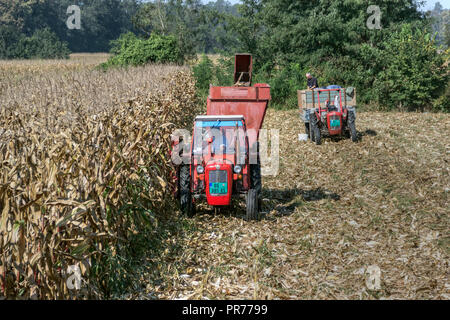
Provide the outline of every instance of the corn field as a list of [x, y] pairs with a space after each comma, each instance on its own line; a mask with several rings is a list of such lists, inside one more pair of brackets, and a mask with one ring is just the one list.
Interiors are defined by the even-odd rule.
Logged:
[[[141, 228], [174, 211], [173, 190], [173, 167], [170, 160], [170, 135], [174, 128], [184, 128], [198, 112], [193, 81], [187, 69], [173, 66], [150, 66], [103, 72], [72, 61], [69, 66], [55, 66], [51, 64], [47, 67], [17, 62], [12, 63], [0, 62], [0, 298], [51, 299], [82, 298], [102, 298], [101, 279], [93, 281], [90, 275], [93, 261], [99, 261], [107, 248], [112, 249], [118, 244], [127, 245], [130, 236]], [[83, 284], [81, 290], [68, 290], [69, 266], [79, 267]]]

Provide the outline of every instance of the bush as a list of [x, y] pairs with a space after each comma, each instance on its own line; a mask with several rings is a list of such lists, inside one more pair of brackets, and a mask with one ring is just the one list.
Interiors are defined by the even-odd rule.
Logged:
[[0, 58], [5, 59], [65, 59], [69, 58], [70, 51], [67, 46], [67, 44], [60, 41], [55, 33], [54, 33], [49, 29], [36, 30], [32, 36], [28, 37], [18, 32], [15, 28], [9, 27], [0, 27]]
[[215, 85], [222, 86], [231, 86], [235, 83], [233, 83], [234, 79], [234, 57], [222, 57], [218, 59], [218, 62], [214, 69], [214, 78], [213, 82]]
[[148, 63], [168, 63], [181, 64], [184, 62], [185, 58], [179, 47], [177, 39], [173, 36], [164, 36], [153, 33], [148, 39], [142, 39], [137, 37], [133, 34], [128, 33], [128, 34], [123, 35], [118, 39], [111, 42], [112, 46], [111, 53], [116, 54], [105, 63], [101, 65], [104, 69], [113, 66], [133, 66], [144, 65]]
[[17, 55], [17, 46], [16, 46], [20, 39], [24, 36], [18, 32], [16, 28], [9, 26], [2, 26], [0, 29], [0, 59], [14, 59]]
[[210, 85], [219, 86], [229, 86], [233, 85], [234, 61], [232, 58], [220, 57], [216, 66], [206, 55], [202, 55], [200, 62], [192, 68], [194, 77], [196, 80], [196, 85], [198, 94], [202, 99], [206, 99], [209, 92]]
[[[297, 105], [297, 90], [306, 88], [306, 79], [305, 77], [306, 71], [302, 69], [298, 63], [291, 63], [285, 67], [274, 70], [271, 74], [261, 71], [255, 74], [254, 78], [254, 82], [267, 83], [271, 86], [272, 106], [277, 109], [284, 109], [295, 108]], [[264, 68], [260, 69], [264, 71]]]
[[423, 110], [427, 107], [431, 107], [434, 100], [438, 99], [448, 84], [448, 66], [445, 66], [445, 54], [439, 52], [431, 35], [420, 29], [414, 29], [409, 25], [404, 25], [400, 32], [392, 34], [386, 42], [384, 50], [382, 51], [381, 58], [384, 62], [385, 68], [379, 73], [374, 85], [377, 92], [378, 103], [383, 109], [388, 110], [398, 108], [412, 111], [415, 110]]
[[433, 110], [438, 112], [442, 112], [449, 113], [450, 111], [450, 81], [448, 81], [446, 86], [445, 91], [442, 95], [433, 102]]
[[22, 37], [18, 43], [18, 47], [21, 54], [22, 52], [21, 58], [28, 59], [68, 59], [70, 52], [67, 46], [67, 44], [60, 41], [55, 33], [54, 33], [49, 29], [47, 28], [42, 30], [38, 30], [30, 37]]
[[214, 66], [212, 62], [206, 55], [202, 55], [202, 57], [199, 63], [193, 67], [193, 74], [196, 80], [196, 87], [200, 96], [203, 97], [208, 95], [209, 86], [212, 82], [214, 74]]
[[114, 55], [118, 55], [122, 52], [126, 50], [131, 46], [132, 46], [134, 42], [138, 40], [138, 38], [134, 33], [130, 32], [121, 35], [118, 39], [110, 41], [111, 49], [110, 48], [110, 53]]

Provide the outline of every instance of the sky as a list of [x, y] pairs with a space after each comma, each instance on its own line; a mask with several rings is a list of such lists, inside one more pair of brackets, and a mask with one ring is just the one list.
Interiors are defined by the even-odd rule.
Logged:
[[[424, 1], [426, 2], [425, 6], [421, 9], [425, 11], [433, 9], [436, 2], [440, 2], [444, 9], [450, 9], [450, 0], [428, 0]], [[238, 0], [226, 0], [234, 4], [239, 2], [239, 0]], [[207, 0], [203, 0], [204, 3], [210, 2]]]
[[425, 10], [429, 10], [433, 9], [436, 2], [440, 2], [444, 9], [450, 9], [450, 0], [438, 0], [440, 1], [434, 0], [428, 0], [427, 2], [426, 0], [426, 4], [424, 8]]

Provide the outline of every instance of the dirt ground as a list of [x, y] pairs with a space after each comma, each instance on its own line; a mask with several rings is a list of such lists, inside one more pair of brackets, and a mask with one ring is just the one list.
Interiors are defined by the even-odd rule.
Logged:
[[216, 213], [204, 207], [194, 219], [180, 218], [177, 222], [180, 226], [167, 233], [160, 254], [146, 260], [141, 277], [127, 298], [161, 299], [450, 299], [449, 262], [449, 248], [450, 240], [448, 195], [450, 190], [449, 161], [450, 144], [447, 136], [450, 131], [450, 116], [441, 114], [395, 113], [357, 113], [358, 142], [354, 143], [347, 139], [337, 140], [325, 139], [320, 146], [298, 140], [298, 133], [305, 133], [297, 111], [268, 111], [264, 128], [280, 128], [280, 170], [277, 176], [263, 178], [263, 220], [256, 222], [244, 222], [244, 207]]

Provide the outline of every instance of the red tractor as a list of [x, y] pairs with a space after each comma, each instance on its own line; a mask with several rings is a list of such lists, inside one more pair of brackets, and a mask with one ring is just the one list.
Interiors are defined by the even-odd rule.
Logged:
[[344, 135], [351, 138], [353, 142], [357, 142], [357, 134], [355, 124], [356, 112], [355, 108], [356, 100], [355, 88], [334, 88], [332, 89], [319, 89], [298, 91], [299, 107], [302, 112], [301, 116], [305, 126], [305, 130], [311, 141], [319, 145], [321, 141], [322, 136], [337, 136]]
[[246, 197], [246, 220], [259, 220], [261, 184], [261, 169], [258, 143], [259, 131], [262, 125], [268, 103], [271, 99], [270, 92], [270, 86], [266, 84], [257, 84], [251, 87], [252, 67], [252, 56], [248, 54], [236, 54], [235, 59], [234, 86], [228, 87], [217, 87], [211, 86], [207, 102], [207, 115], [197, 116], [194, 123], [192, 139], [188, 148], [188, 154], [184, 153], [185, 162], [177, 167], [178, 195], [182, 212], [189, 216], [195, 214], [195, 206], [197, 202], [206, 198], [207, 204], [218, 208], [231, 205], [232, 197]]

